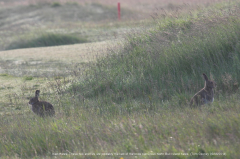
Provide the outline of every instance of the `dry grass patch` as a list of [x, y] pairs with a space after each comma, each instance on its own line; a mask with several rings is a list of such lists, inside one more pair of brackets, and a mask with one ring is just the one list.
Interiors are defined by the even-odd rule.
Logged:
[[112, 45], [117, 41], [111, 42], [113, 41], [105, 41], [101, 42], [91, 43], [82, 44], [68, 45], [49, 47], [36, 48], [24, 49], [13, 50], [3, 51], [0, 52], [0, 56], [2, 60], [28, 61], [28, 62], [40, 60], [47, 61], [51, 60], [55, 60], [63, 62], [87, 62], [96, 60], [97, 57], [101, 57], [104, 56], [104, 53], [108, 46]]

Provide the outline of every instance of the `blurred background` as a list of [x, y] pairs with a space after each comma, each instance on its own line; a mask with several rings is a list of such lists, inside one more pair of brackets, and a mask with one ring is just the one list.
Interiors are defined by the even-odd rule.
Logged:
[[[137, 23], [136, 25], [140, 26], [140, 24], [143, 20], [152, 19], [153, 16], [160, 16], [169, 13], [174, 16], [178, 15], [178, 11], [185, 12], [183, 11], [189, 12], [197, 7], [208, 6], [209, 4], [222, 1], [223, 0], [201, 0], [203, 1], [195, 0], [0, 0], [0, 50], [5, 50], [30, 47], [38, 47], [45, 46], [45, 44], [22, 44], [23, 42], [27, 43], [32, 40], [42, 36], [50, 33], [70, 35], [78, 36], [82, 40], [71, 42], [73, 41], [53, 44], [48, 44], [51, 46], [56, 45], [86, 42], [94, 42], [114, 39], [120, 37], [124, 34], [129, 31], [128, 26]], [[118, 12], [117, 5], [119, 2], [121, 6], [121, 28], [118, 18]], [[44, 43], [49, 43], [48, 41]]]

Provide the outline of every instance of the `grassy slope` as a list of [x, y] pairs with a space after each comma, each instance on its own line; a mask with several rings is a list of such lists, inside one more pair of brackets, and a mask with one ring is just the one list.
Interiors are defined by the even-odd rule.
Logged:
[[191, 97], [187, 94], [190, 92], [191, 94], [203, 87], [202, 73], [204, 72], [218, 83], [217, 91], [225, 93], [231, 92], [237, 89], [239, 78], [238, 72], [239, 46], [238, 38], [239, 32], [239, 20], [236, 14], [229, 15], [229, 13], [223, 13], [228, 10], [226, 7], [222, 13], [213, 11], [211, 16], [205, 13], [200, 13], [195, 19], [190, 16], [177, 19], [168, 19], [163, 22], [159, 22], [158, 28], [134, 38], [130, 37], [129, 43], [121, 50], [113, 50], [114, 54], [98, 61], [97, 67], [93, 67], [95, 74], [91, 74], [91, 79], [84, 83], [81, 89], [85, 89], [87, 96], [93, 96], [100, 95], [105, 93], [111, 96], [113, 90], [115, 95], [120, 92], [131, 98], [135, 98], [149, 95], [160, 95], [155, 97], [161, 100], [168, 100], [177, 95], [181, 96], [187, 99]]
[[[135, 37], [129, 37], [129, 42], [122, 50], [114, 50], [116, 54], [100, 60], [92, 67], [90, 74], [79, 78], [80, 81], [70, 88], [66, 88], [64, 83], [60, 82], [56, 85], [52, 85], [44, 91], [53, 91], [57, 89], [58, 93], [52, 95], [50, 99], [58, 112], [55, 119], [41, 119], [29, 113], [19, 115], [1, 116], [1, 126], [0, 155], [5, 156], [19, 156], [23, 158], [37, 156], [49, 156], [53, 153], [100, 153], [104, 152], [145, 153], [182, 152], [189, 153], [193, 152], [198, 153], [223, 152], [228, 156], [221, 155], [220, 158], [239, 158], [239, 142], [240, 132], [239, 127], [240, 115], [238, 84], [239, 78], [238, 72], [239, 54], [239, 19], [232, 7], [232, 15], [228, 11], [227, 4], [222, 4], [223, 12], [215, 14], [213, 19], [208, 13], [204, 16], [182, 17], [178, 19], [168, 19], [164, 22], [159, 21], [156, 25], [156, 29]], [[218, 83], [215, 102], [211, 105], [207, 105], [200, 108], [191, 109], [187, 106], [188, 100], [194, 93], [203, 86], [202, 71], [206, 73]], [[181, 158], [198, 158], [198, 155], [190, 156], [177, 155]], [[155, 154], [146, 158], [159, 158]], [[101, 156], [90, 156], [94, 158], [101, 158]], [[163, 156], [167, 158], [174, 158], [174, 156]], [[83, 103], [82, 96], [86, 97]], [[220, 156], [210, 156], [214, 158]], [[204, 12], [199, 15], [210, 12]]]

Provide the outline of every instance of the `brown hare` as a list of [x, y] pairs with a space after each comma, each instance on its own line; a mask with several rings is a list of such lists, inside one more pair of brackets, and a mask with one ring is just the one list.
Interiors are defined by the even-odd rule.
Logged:
[[205, 80], [205, 84], [203, 89], [202, 89], [193, 96], [190, 102], [190, 106], [191, 106], [195, 103], [197, 105], [203, 105], [208, 103], [212, 103], [214, 100], [214, 95], [213, 88], [215, 88], [216, 83], [214, 81], [208, 80], [208, 77], [203, 72], [203, 76]]
[[32, 111], [36, 114], [42, 117], [47, 116], [53, 116], [55, 114], [54, 107], [52, 106], [53, 105], [45, 101], [39, 101], [38, 97], [39, 97], [40, 90], [36, 90], [35, 95], [35, 97], [31, 98], [29, 102], [29, 103], [32, 107]]

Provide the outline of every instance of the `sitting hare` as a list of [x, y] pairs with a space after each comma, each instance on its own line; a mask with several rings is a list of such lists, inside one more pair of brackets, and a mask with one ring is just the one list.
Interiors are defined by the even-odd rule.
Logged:
[[45, 101], [39, 101], [38, 99], [40, 91], [41, 90], [36, 90], [35, 95], [35, 97], [31, 98], [29, 102], [29, 103], [32, 107], [32, 111], [36, 114], [42, 117], [47, 116], [53, 116], [55, 114], [54, 107], [52, 106], [53, 105]]
[[205, 80], [205, 84], [203, 89], [202, 89], [197, 93], [193, 96], [190, 102], [190, 106], [192, 106], [195, 101], [196, 106], [197, 105], [203, 105], [208, 103], [212, 103], [214, 100], [214, 95], [213, 88], [215, 88], [216, 83], [214, 81], [208, 80], [208, 77], [203, 72], [203, 76]]

